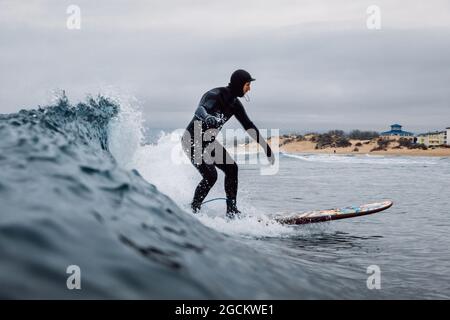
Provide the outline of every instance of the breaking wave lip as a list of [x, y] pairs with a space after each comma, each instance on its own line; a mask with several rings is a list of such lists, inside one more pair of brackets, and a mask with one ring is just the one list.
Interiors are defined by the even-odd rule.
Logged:
[[289, 158], [299, 159], [299, 160], [311, 162], [333, 163], [354, 164], [385, 165], [431, 165], [436, 164], [438, 160], [430, 157], [405, 157], [395, 156], [373, 155], [366, 154], [364, 155], [337, 155], [298, 153], [287, 153], [283, 152], [282, 155]]

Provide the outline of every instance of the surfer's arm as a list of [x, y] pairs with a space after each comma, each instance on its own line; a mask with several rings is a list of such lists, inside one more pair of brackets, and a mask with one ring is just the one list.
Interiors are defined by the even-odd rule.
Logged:
[[205, 121], [206, 119], [209, 115], [206, 110], [204, 106], [200, 104], [196, 110], [195, 115], [198, 120], [200, 120]]
[[218, 98], [218, 93], [213, 90], [210, 90], [203, 96], [195, 113], [196, 118], [200, 120], [205, 121], [209, 116], [213, 116], [212, 111], [213, 110], [215, 105]]
[[235, 104], [236, 108], [235, 117], [241, 124], [249, 135], [262, 147], [265, 152], [268, 158], [272, 158], [273, 155], [270, 147], [260, 133], [258, 129], [248, 116], [241, 102], [238, 99]]

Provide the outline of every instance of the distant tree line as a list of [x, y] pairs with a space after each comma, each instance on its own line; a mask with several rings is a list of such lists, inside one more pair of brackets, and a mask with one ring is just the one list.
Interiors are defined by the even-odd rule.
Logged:
[[347, 147], [352, 145], [348, 139], [345, 135], [343, 131], [337, 130], [333, 130], [326, 133], [317, 135], [312, 137], [311, 141], [316, 143], [315, 149], [321, 149], [329, 147], [333, 148], [336, 147]]
[[369, 131], [353, 130], [348, 133], [342, 130], [331, 130], [325, 133], [321, 133], [311, 132], [304, 135], [294, 133], [282, 135], [283, 140], [280, 145], [288, 144], [293, 142], [304, 141], [310, 136], [310, 141], [316, 143], [316, 149], [320, 149], [330, 147], [340, 148], [341, 147], [348, 147], [352, 145], [349, 139], [356, 140], [371, 140], [379, 137], [381, 135], [377, 132], [373, 131]]
[[380, 133], [373, 131], [367, 131], [353, 130], [349, 133], [347, 133], [342, 130], [331, 130], [326, 133], [320, 134], [316, 134], [312, 137], [311, 141], [316, 143], [316, 149], [321, 149], [329, 147], [333, 148], [337, 148], [348, 147], [352, 146], [350, 139], [357, 140], [369, 140], [380, 137]]
[[374, 131], [367, 131], [353, 130], [348, 134], [348, 138], [350, 139], [359, 140], [371, 140], [375, 138], [377, 138], [381, 135], [378, 132]]

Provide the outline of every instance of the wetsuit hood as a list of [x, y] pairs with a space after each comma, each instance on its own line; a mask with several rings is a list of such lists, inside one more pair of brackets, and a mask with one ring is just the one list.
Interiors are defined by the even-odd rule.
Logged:
[[234, 71], [233, 74], [232, 73], [228, 86], [231, 91], [232, 95], [236, 97], [242, 97], [244, 96], [243, 87], [246, 82], [250, 82], [255, 80], [247, 71], [241, 69]]

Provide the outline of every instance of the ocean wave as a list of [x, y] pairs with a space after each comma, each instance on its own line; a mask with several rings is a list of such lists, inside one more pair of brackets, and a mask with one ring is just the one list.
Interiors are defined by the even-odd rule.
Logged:
[[[0, 198], [2, 205], [0, 217], [0, 254], [2, 261], [0, 268], [1, 298], [251, 298], [290, 297], [294, 292], [305, 297], [323, 296], [323, 292], [313, 290], [306, 292], [300, 288], [308, 281], [299, 278], [308, 271], [299, 269], [296, 274], [288, 270], [289, 266], [266, 257], [231, 236], [249, 236], [256, 237], [289, 234], [292, 230], [264, 220], [264, 215], [230, 223], [221, 217], [206, 215], [195, 216], [185, 211], [183, 206], [189, 201], [198, 178], [197, 174], [190, 164], [185, 163], [175, 166], [167, 160], [169, 154], [180, 152], [173, 134], [163, 134], [156, 145], [143, 144], [142, 117], [132, 107], [111, 98], [100, 96], [72, 106], [65, 96], [53, 105], [0, 116]], [[81, 295], [66, 288], [66, 269], [70, 264], [79, 266], [83, 275]], [[291, 277], [299, 277], [298, 290], [291, 287]]]

